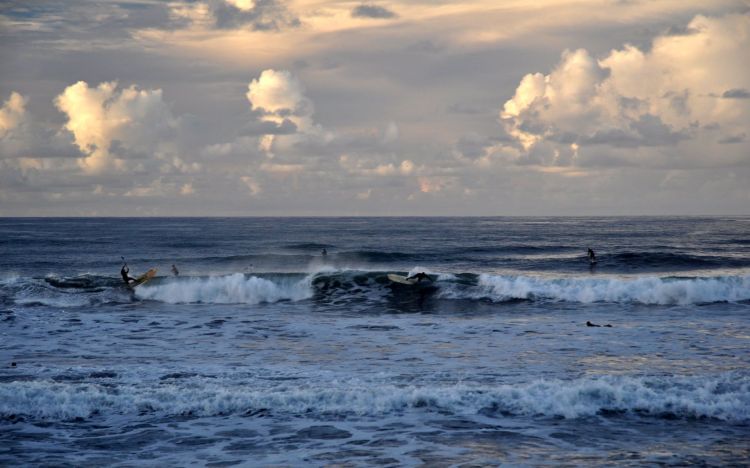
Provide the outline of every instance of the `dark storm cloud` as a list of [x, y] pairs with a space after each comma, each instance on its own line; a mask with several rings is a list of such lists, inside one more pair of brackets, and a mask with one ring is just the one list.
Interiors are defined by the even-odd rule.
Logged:
[[750, 99], [750, 91], [744, 89], [738, 88], [734, 88], [736, 89], [731, 89], [726, 91], [722, 94], [722, 98], [729, 99]]
[[717, 141], [720, 144], [732, 144], [741, 143], [745, 141], [746, 139], [746, 134], [744, 133], [740, 133], [742, 134], [727, 136], [722, 138]]
[[352, 10], [351, 15], [353, 17], [367, 18], [382, 19], [388, 19], [398, 17], [395, 13], [383, 7], [375, 5], [369, 4], [362, 4], [357, 6]]
[[642, 116], [636, 121], [631, 122], [626, 129], [614, 129], [598, 131], [590, 137], [585, 137], [563, 142], [567, 143], [604, 144], [622, 148], [634, 148], [644, 146], [663, 146], [674, 145], [690, 137], [688, 133], [684, 131], [675, 132], [667, 125], [663, 123], [659, 117], [647, 114]]
[[288, 119], [284, 119], [280, 124], [272, 121], [264, 120], [254, 120], [244, 125], [240, 133], [244, 136], [277, 135], [288, 135], [296, 133], [298, 129], [295, 123]]

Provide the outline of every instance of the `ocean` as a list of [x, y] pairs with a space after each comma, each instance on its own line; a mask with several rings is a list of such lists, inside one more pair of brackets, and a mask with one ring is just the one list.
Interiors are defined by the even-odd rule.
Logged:
[[[571, 466], [748, 465], [750, 454], [750, 217], [520, 218], [0, 218], [0, 466], [421, 466], [566, 465]], [[130, 291], [119, 276], [123, 257], [134, 276], [157, 267], [156, 278]], [[412, 286], [392, 283], [386, 275], [424, 272], [432, 279]], [[594, 248], [599, 262], [590, 266], [585, 252]]]

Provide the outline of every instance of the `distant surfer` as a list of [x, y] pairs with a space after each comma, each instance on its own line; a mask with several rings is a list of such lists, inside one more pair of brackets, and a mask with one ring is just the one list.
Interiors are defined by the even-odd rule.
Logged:
[[179, 274], [179, 272], [175, 264], [172, 264], [171, 269], [171, 271], [174, 276], [178, 276]]
[[321, 251], [321, 255], [324, 257], [328, 256], [327, 255], [327, 251], [326, 248], [323, 248]]
[[406, 280], [415, 279], [417, 280], [417, 283], [421, 282], [423, 279], [429, 281], [431, 280], [429, 276], [424, 272], [421, 272], [407, 277]]
[[597, 261], [595, 253], [591, 248], [588, 248], [588, 254], [587, 252], [588, 258], [591, 264], [597, 263]]
[[127, 263], [124, 263], [120, 273], [126, 285], [128, 285], [132, 282], [138, 281], [136, 279], [130, 276], [129, 275], [129, 269], [127, 265]]
[[[587, 327], [601, 327], [603, 326], [601, 325], [595, 324], [589, 321], [587, 321], [586, 324]], [[611, 329], [612, 325], [610, 324], [605, 324], [607, 325], [603, 325], [605, 327], [610, 327]]]

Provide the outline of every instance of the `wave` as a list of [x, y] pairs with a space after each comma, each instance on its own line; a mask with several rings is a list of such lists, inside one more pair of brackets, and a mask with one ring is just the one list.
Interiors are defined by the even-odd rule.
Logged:
[[189, 373], [179, 378], [169, 378], [156, 381], [120, 382], [109, 373], [105, 382], [18, 381], [0, 384], [0, 417], [13, 419], [20, 417], [48, 420], [67, 420], [117, 414], [145, 414], [209, 416], [264, 412], [295, 414], [383, 415], [411, 411], [437, 411], [463, 415], [557, 417], [572, 419], [595, 416], [627, 415], [675, 418], [711, 418], [725, 421], [744, 422], [750, 420], [750, 377], [731, 373], [710, 377], [677, 376], [655, 377], [603, 376], [569, 380], [539, 380], [525, 384], [485, 386], [467, 384], [441, 385], [402, 385], [373, 381], [335, 379], [327, 382], [311, 382], [297, 377], [290, 382], [250, 380], [242, 376], [207, 377]]
[[236, 304], [255, 304], [288, 300], [296, 301], [312, 297], [311, 276], [306, 277], [301, 280], [293, 277], [278, 277], [274, 280], [252, 276], [247, 277], [239, 272], [231, 275], [202, 278], [191, 278], [184, 280], [175, 280], [160, 284], [140, 286], [136, 291], [136, 296], [142, 299], [159, 301], [173, 304], [186, 303]]
[[737, 302], [750, 300], [750, 276], [732, 276], [697, 278], [641, 277], [632, 279], [614, 278], [546, 278], [529, 276], [493, 275], [483, 274], [479, 276], [477, 287], [447, 288], [440, 292], [441, 297], [459, 299], [487, 299], [497, 302], [520, 300], [546, 300], [582, 303], [606, 302], [613, 303], [635, 303], [653, 305], [674, 305], [701, 304], [717, 302]]
[[[335, 270], [331, 268], [317, 273], [265, 273], [249, 274], [237, 273], [219, 276], [191, 277], [158, 277], [133, 291], [124, 287], [118, 278], [85, 275], [68, 278], [48, 277], [41, 279], [14, 277], [0, 282], [0, 294], [5, 304], [40, 305], [59, 307], [77, 307], [110, 303], [125, 303], [141, 300], [149, 300], [174, 304], [191, 303], [216, 304], [255, 304], [307, 300], [342, 303], [367, 301], [385, 302], [396, 297], [401, 304], [428, 296], [440, 300], [487, 301], [499, 303], [520, 301], [541, 301], [583, 303], [607, 303], [661, 305], [683, 305], [750, 301], [750, 275], [681, 278], [652, 276], [626, 277], [589, 276], [583, 277], [543, 277], [527, 275], [499, 275], [464, 273], [432, 273], [433, 281], [415, 288], [391, 283], [383, 271]], [[411, 270], [410, 274], [430, 270], [418, 267]]]

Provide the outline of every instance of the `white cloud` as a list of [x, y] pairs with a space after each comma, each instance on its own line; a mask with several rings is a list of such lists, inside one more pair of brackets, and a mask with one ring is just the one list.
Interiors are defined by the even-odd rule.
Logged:
[[[587, 50], [565, 51], [559, 64], [547, 75], [535, 73], [524, 76], [511, 99], [506, 102], [500, 115], [504, 128], [524, 148], [526, 157], [537, 163], [570, 165], [579, 154], [588, 156], [587, 162], [595, 163], [590, 148], [596, 144], [611, 148], [639, 148], [677, 146], [683, 141], [693, 138], [703, 143], [718, 140], [718, 135], [737, 136], [750, 125], [750, 103], [744, 99], [721, 98], [727, 91], [750, 89], [750, 71], [744, 58], [750, 48], [750, 15], [729, 15], [720, 18], [696, 17], [690, 22], [685, 34], [660, 36], [654, 40], [651, 50], [644, 52], [629, 44], [596, 61]], [[693, 146], [693, 151], [685, 151], [683, 163], [712, 157], [734, 163], [743, 158], [742, 152], [717, 156], [706, 149], [705, 145]], [[626, 159], [643, 155], [649, 151], [630, 151]]]
[[99, 174], [113, 169], [122, 170], [126, 168], [125, 159], [134, 154], [142, 153], [147, 156], [156, 152], [159, 146], [175, 129], [178, 123], [162, 99], [161, 89], [141, 90], [134, 86], [118, 90], [116, 82], [104, 82], [93, 88], [82, 80], [75, 84], [67, 87], [54, 101], [58, 109], [66, 114], [68, 118], [65, 128], [73, 134], [76, 144], [85, 155], [78, 163], [86, 173]]
[[24, 120], [26, 111], [25, 108], [27, 99], [17, 92], [12, 92], [8, 99], [0, 109], [0, 138], [4, 138], [6, 134], [16, 128]]
[[312, 103], [305, 97], [303, 88], [299, 80], [288, 71], [268, 69], [263, 71], [257, 79], [253, 79], [248, 86], [247, 98], [251, 105], [252, 109], [263, 112], [265, 119], [281, 124], [285, 118], [289, 118], [303, 131], [311, 126], [310, 119], [313, 113]]
[[251, 10], [255, 8], [255, 4], [254, 0], [226, 0], [226, 2], [238, 9], [242, 11], [247, 11]]
[[253, 111], [261, 112], [263, 121], [275, 124], [278, 128], [282, 128], [289, 122], [294, 123], [295, 131], [284, 134], [272, 133], [264, 134], [259, 141], [259, 147], [271, 157], [278, 151], [289, 151], [296, 145], [307, 143], [318, 144], [325, 144], [333, 140], [333, 135], [324, 131], [320, 125], [315, 124], [312, 118], [314, 110], [313, 102], [304, 95], [304, 88], [300, 82], [290, 71], [267, 69], [249, 83], [246, 95]]

